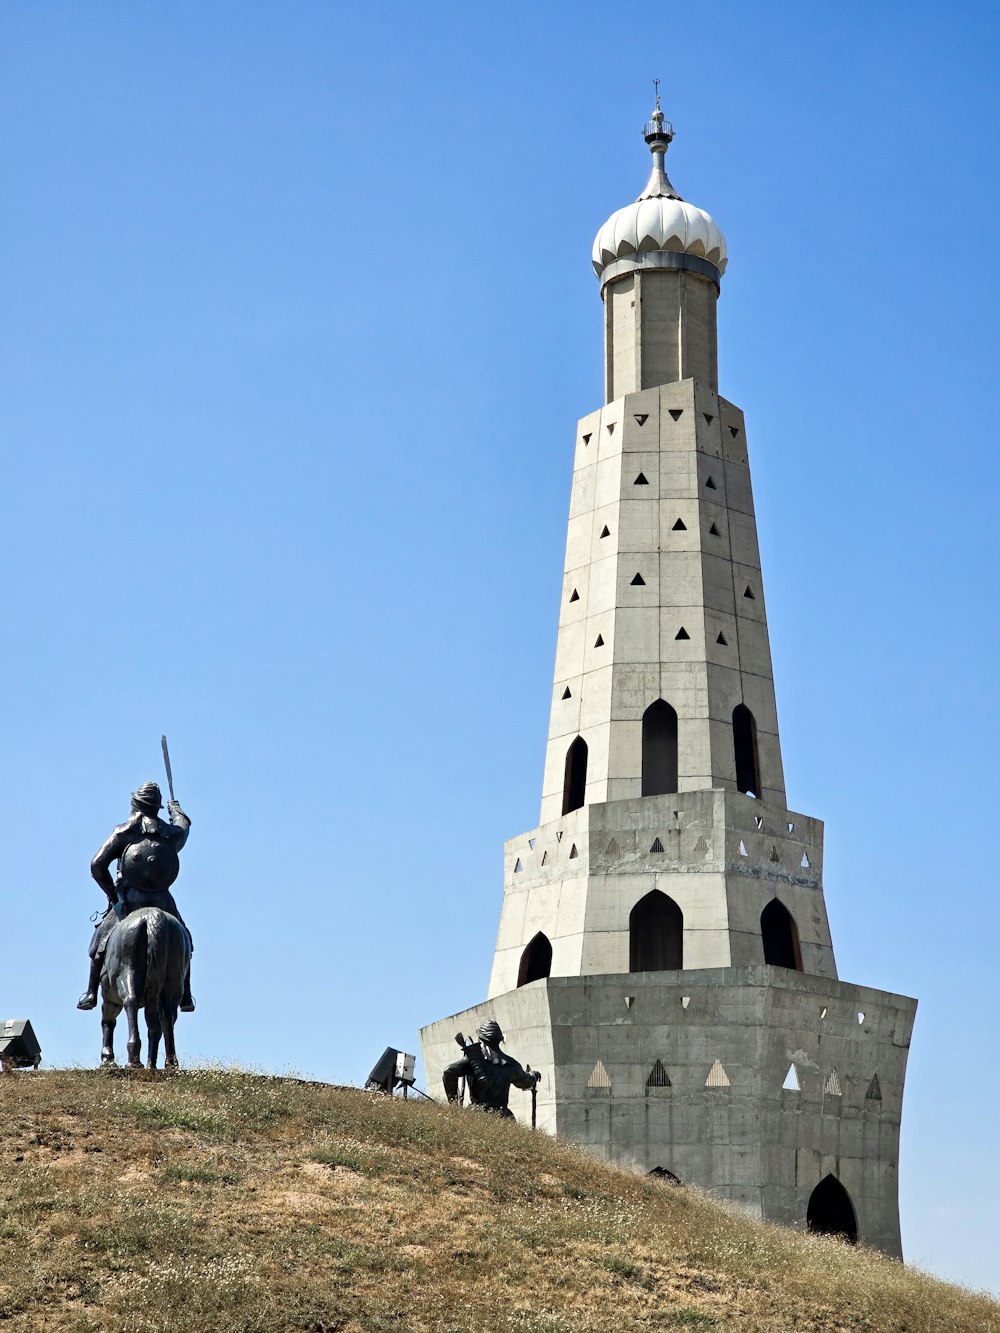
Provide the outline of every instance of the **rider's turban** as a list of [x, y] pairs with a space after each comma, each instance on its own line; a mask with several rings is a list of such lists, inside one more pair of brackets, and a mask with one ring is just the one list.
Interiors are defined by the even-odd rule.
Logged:
[[498, 1023], [494, 1020], [488, 1020], [479, 1027], [477, 1031], [477, 1035], [481, 1041], [493, 1046], [498, 1046], [504, 1039], [503, 1033]]
[[162, 807], [162, 800], [160, 788], [156, 783], [150, 781], [142, 784], [132, 795], [132, 801], [147, 813], [156, 815]]

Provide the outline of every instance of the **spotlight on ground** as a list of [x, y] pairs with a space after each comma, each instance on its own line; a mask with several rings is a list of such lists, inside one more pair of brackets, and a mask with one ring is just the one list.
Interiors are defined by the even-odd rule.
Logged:
[[26, 1020], [9, 1019], [0, 1023], [0, 1066], [3, 1070], [33, 1068], [37, 1069], [41, 1062], [41, 1048], [35, 1036], [30, 1022]]
[[366, 1090], [382, 1092], [391, 1096], [395, 1087], [402, 1086], [404, 1098], [415, 1081], [414, 1074], [416, 1057], [391, 1047], [387, 1047], [369, 1075], [365, 1085]]

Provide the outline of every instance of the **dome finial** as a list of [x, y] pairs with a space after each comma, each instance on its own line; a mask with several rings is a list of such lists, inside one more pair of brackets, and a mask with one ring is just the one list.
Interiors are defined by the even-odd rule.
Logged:
[[680, 198], [666, 175], [664, 162], [666, 150], [674, 136], [672, 125], [665, 118], [661, 108], [659, 88], [661, 82], [657, 77], [654, 81], [655, 99], [655, 106], [650, 119], [644, 126], [644, 137], [653, 155], [653, 167], [648, 181], [639, 199], [661, 197]]

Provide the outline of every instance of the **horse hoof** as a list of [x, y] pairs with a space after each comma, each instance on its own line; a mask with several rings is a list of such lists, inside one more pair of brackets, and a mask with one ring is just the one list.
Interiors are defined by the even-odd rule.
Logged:
[[96, 995], [89, 993], [84, 993], [77, 1002], [77, 1008], [81, 1010], [87, 1011], [95, 1009], [98, 1003]]
[[101, 1060], [101, 1066], [110, 1067], [116, 1066], [116, 1061], [114, 1055], [102, 1053]]

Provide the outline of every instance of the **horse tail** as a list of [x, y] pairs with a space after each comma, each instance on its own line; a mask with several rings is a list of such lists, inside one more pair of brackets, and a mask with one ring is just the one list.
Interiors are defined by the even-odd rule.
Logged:
[[162, 911], [155, 910], [145, 913], [146, 951], [145, 1002], [147, 1009], [158, 1010], [166, 975], [169, 950], [169, 928], [168, 919]]

